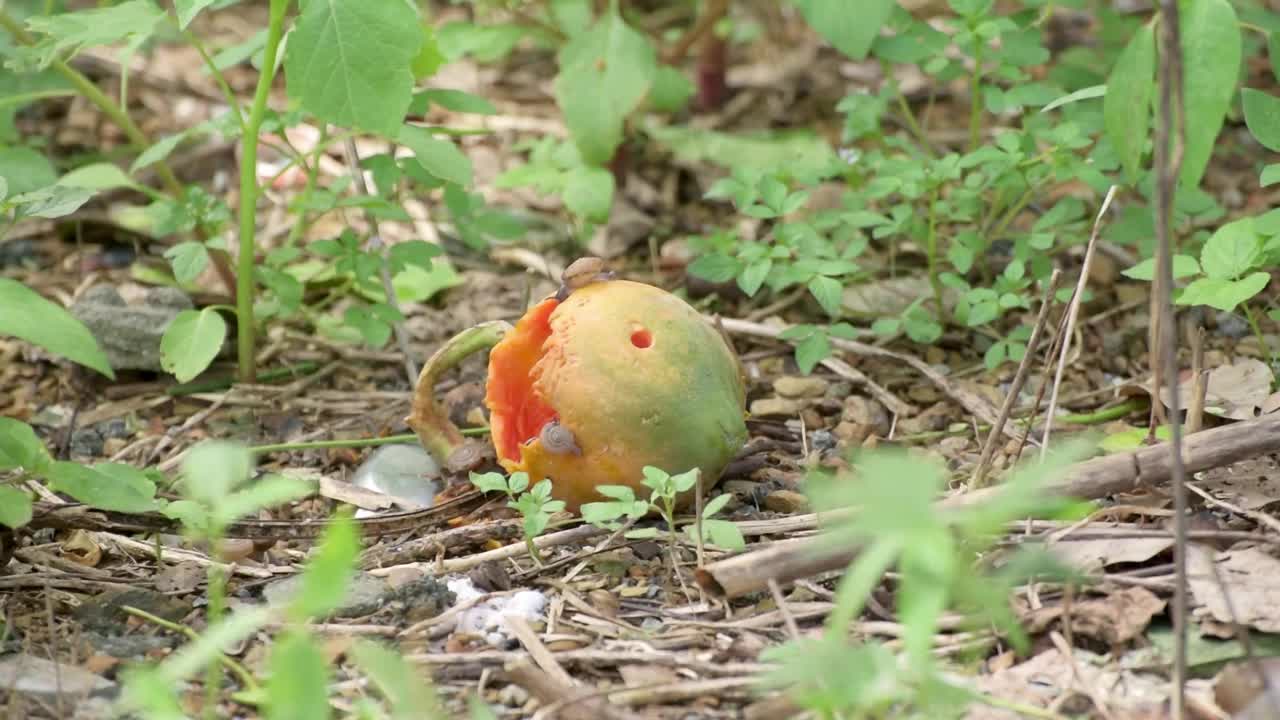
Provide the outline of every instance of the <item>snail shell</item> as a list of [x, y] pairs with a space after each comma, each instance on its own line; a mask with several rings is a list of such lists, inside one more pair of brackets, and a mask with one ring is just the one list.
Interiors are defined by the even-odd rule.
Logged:
[[581, 451], [572, 432], [557, 421], [553, 420], [546, 423], [542, 428], [539, 434], [539, 439], [546, 450], [554, 454], [566, 454], [581, 455]]
[[601, 258], [588, 256], [577, 259], [564, 270], [561, 277], [562, 284], [556, 296], [557, 301], [563, 302], [573, 291], [599, 281], [612, 279], [614, 274], [605, 270], [605, 263]]

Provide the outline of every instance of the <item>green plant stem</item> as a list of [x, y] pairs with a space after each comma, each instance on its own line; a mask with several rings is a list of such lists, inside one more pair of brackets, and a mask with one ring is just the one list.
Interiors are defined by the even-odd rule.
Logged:
[[[215, 627], [221, 620], [226, 610], [226, 574], [220, 563], [222, 559], [222, 532], [218, 531], [209, 537], [209, 555], [216, 561], [209, 566], [207, 573], [207, 608], [206, 617], [207, 627]], [[206, 671], [205, 688], [204, 716], [209, 720], [217, 720], [218, 699], [221, 688], [222, 674], [221, 667], [216, 663], [211, 663]]]
[[[934, 149], [900, 87], [896, 81], [892, 81], [892, 85], [896, 102], [908, 129], [915, 138], [927, 155], [932, 156], [936, 155]], [[892, 74], [888, 63], [882, 63], [882, 70], [886, 77], [892, 78]]]
[[253, 383], [256, 377], [255, 350], [256, 328], [253, 315], [256, 214], [256, 207], [259, 191], [256, 179], [258, 136], [267, 108], [267, 102], [275, 73], [277, 55], [284, 28], [284, 19], [290, 0], [270, 0], [268, 32], [263, 57], [263, 65], [242, 139], [239, 210], [239, 250], [236, 299], [237, 303], [238, 356], [239, 376], [242, 382]]
[[[1083, 426], [1096, 425], [1120, 419], [1134, 412], [1149, 408], [1149, 401], [1145, 398], [1134, 398], [1118, 405], [1087, 413], [1070, 414], [1055, 417], [1055, 423]], [[965, 434], [972, 432], [974, 428], [967, 425], [964, 429], [929, 431], [895, 438], [892, 442], [904, 444], [922, 443]], [[977, 425], [978, 432], [990, 430], [989, 425]], [[1025, 411], [1017, 416], [1025, 418]]]
[[242, 106], [236, 97], [223, 73], [216, 65], [199, 36], [188, 29], [182, 31], [183, 38], [196, 49], [215, 81], [236, 118], [239, 127], [243, 134], [245, 128], [245, 120]]
[[1270, 344], [1266, 341], [1256, 317], [1251, 310], [1247, 302], [1241, 305], [1248, 323], [1260, 345], [1260, 351], [1265, 352], [1269, 359], [1272, 366], [1274, 367], [1277, 361], [1275, 353]]
[[[403, 434], [377, 438], [366, 438], [271, 444], [249, 447], [250, 452], [261, 453], [313, 449], [380, 446], [381, 445], [407, 443], [420, 440], [416, 434]], [[489, 433], [491, 428], [487, 427], [466, 428], [459, 430], [463, 436], [481, 436]]]
[[981, 137], [982, 107], [981, 86], [983, 56], [985, 47], [985, 40], [975, 35], [975, 39], [973, 59], [974, 65], [970, 80], [971, 101], [970, 106], [969, 129], [969, 152], [973, 152], [978, 149]]
[[1031, 185], [1003, 215], [992, 232], [986, 235], [986, 240], [988, 244], [1000, 238], [1009, 225], [1026, 207], [1030, 202], [1035, 192], [1039, 188], [1039, 184]]
[[328, 123], [320, 123], [319, 137], [310, 162], [306, 166], [306, 177], [304, 187], [296, 201], [298, 212], [297, 220], [291, 227], [282, 247], [295, 247], [308, 226], [306, 219], [306, 209], [310, 202], [316, 186], [319, 168], [319, 156], [325, 149], [327, 142]]
[[[126, 605], [122, 605], [120, 609], [126, 613], [140, 618], [158, 626], [180, 634], [192, 641], [199, 639], [199, 634], [191, 628], [165, 619], [138, 608]], [[228, 670], [238, 678], [245, 689], [251, 692], [256, 692], [260, 689], [257, 681], [251, 672], [238, 662], [221, 652], [218, 656], [220, 662], [226, 666]]]

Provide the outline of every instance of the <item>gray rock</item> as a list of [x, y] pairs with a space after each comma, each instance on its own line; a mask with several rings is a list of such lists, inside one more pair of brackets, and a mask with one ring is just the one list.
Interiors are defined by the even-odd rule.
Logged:
[[[395, 497], [417, 506], [432, 507], [435, 495], [440, 489], [440, 466], [424, 448], [415, 444], [397, 444], [378, 447], [358, 468], [351, 481], [353, 485]], [[361, 513], [357, 516], [363, 516], [373, 513]]]
[[36, 656], [24, 654], [16, 654], [0, 658], [0, 690], [37, 697], [47, 700], [60, 698], [77, 699], [89, 696], [98, 696], [110, 694], [115, 690], [116, 684], [107, 679], [76, 666], [61, 664]]
[[112, 636], [122, 635], [128, 628], [126, 621], [130, 616], [121, 610], [121, 606], [131, 606], [172, 622], [181, 622], [192, 609], [191, 604], [179, 598], [169, 596], [143, 588], [129, 588], [124, 590], [104, 592], [84, 601], [73, 613], [85, 630]]
[[1248, 335], [1251, 331], [1246, 319], [1241, 316], [1231, 312], [1218, 312], [1215, 317], [1217, 326], [1217, 331], [1224, 336], [1234, 339], [1238, 339]]
[[174, 288], [158, 287], [148, 291], [142, 301], [133, 305], [127, 304], [114, 287], [107, 285], [97, 285], [88, 289], [70, 308], [70, 312], [87, 326], [104, 351], [114, 369], [161, 370], [159, 346], [161, 338], [171, 321], [183, 310], [193, 309], [193, 305], [184, 293]]
[[[332, 613], [331, 617], [356, 617], [376, 612], [382, 605], [391, 588], [384, 579], [362, 572], [356, 574], [349, 583], [346, 596], [341, 606]], [[263, 590], [263, 597], [272, 607], [281, 607], [292, 601], [303, 585], [303, 575], [293, 575], [265, 586]]]

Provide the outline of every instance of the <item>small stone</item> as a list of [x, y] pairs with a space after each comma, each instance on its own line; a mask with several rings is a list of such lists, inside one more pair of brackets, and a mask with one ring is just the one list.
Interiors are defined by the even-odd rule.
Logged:
[[[378, 447], [357, 469], [351, 481], [353, 485], [393, 496], [419, 507], [432, 507], [439, 486], [436, 480], [440, 474], [440, 466], [431, 455], [419, 445], [396, 444]], [[357, 512], [357, 518], [373, 514], [366, 511]]]
[[158, 287], [148, 290], [137, 304], [128, 304], [114, 287], [107, 285], [96, 285], [86, 290], [70, 307], [70, 313], [85, 324], [101, 346], [113, 368], [161, 371], [160, 354], [160, 341], [169, 324], [183, 310], [194, 309], [190, 299], [178, 289], [166, 287]]
[[[356, 617], [369, 614], [379, 609], [391, 589], [387, 581], [364, 572], [359, 572], [349, 581], [347, 591], [342, 605], [331, 613], [330, 617]], [[263, 597], [270, 606], [282, 607], [291, 602], [302, 588], [304, 576], [300, 574], [279, 580], [267, 585], [263, 589]]]
[[873, 434], [883, 437], [887, 437], [891, 425], [891, 421], [888, 411], [879, 401], [859, 395], [852, 395], [844, 399], [844, 405], [841, 415], [841, 421], [867, 427], [867, 434]]
[[1222, 335], [1234, 339], [1238, 339], [1250, 334], [1250, 328], [1246, 320], [1242, 317], [1231, 312], [1222, 311], [1217, 313], [1215, 317], [1217, 326], [1217, 332]]
[[774, 512], [787, 513], [807, 512], [809, 505], [808, 498], [800, 492], [782, 489], [773, 491], [765, 497], [764, 504], [767, 509]]
[[958, 436], [941, 439], [938, 444], [938, 448], [943, 455], [950, 458], [957, 457], [966, 450], [969, 444], [969, 439], [966, 437]]
[[725, 481], [721, 487], [726, 492], [742, 498], [750, 499], [754, 497], [761, 485], [759, 482], [748, 480], [735, 479]]
[[911, 387], [907, 392], [908, 398], [916, 403], [927, 404], [938, 401], [941, 397], [941, 393], [937, 388], [930, 384], [918, 384]]
[[821, 416], [811, 408], [804, 408], [800, 414], [809, 432], [813, 431], [817, 428], [822, 428], [825, 424]]
[[620, 608], [620, 604], [618, 598], [607, 590], [603, 589], [596, 589], [588, 592], [588, 598], [594, 608], [600, 611], [603, 616], [610, 618], [616, 618]]
[[821, 398], [826, 391], [828, 383], [823, 379], [816, 377], [783, 376], [776, 379], [773, 384], [774, 391], [784, 398]]
[[115, 683], [74, 665], [61, 664], [33, 655], [15, 654], [0, 658], [0, 689], [7, 695], [11, 693], [38, 697], [46, 701], [57, 698], [73, 699], [88, 696], [101, 696], [115, 690]]
[[871, 426], [850, 422], [840, 422], [833, 431], [836, 438], [840, 441], [847, 444], [859, 444], [871, 434]]
[[530, 698], [529, 693], [520, 686], [515, 684], [508, 684], [498, 691], [497, 699], [500, 704], [510, 707], [522, 707]]
[[946, 358], [946, 354], [944, 350], [937, 346], [928, 346], [925, 351], [925, 359], [928, 364], [932, 365], [936, 365], [944, 362]]
[[393, 589], [399, 588], [424, 577], [424, 572], [420, 568], [409, 566], [399, 566], [390, 569], [384, 577], [389, 587]]
[[825, 430], [816, 430], [808, 433], [808, 442], [811, 450], [818, 452], [822, 452], [833, 449], [836, 445], [836, 440], [831, 431]]
[[940, 402], [933, 405], [914, 417], [903, 419], [898, 423], [898, 435], [911, 435], [926, 432], [940, 431], [946, 428], [948, 424], [948, 416], [951, 411], [946, 402]]
[[804, 407], [803, 403], [797, 400], [772, 397], [759, 399], [752, 402], [750, 408], [750, 413], [755, 416], [794, 416]]

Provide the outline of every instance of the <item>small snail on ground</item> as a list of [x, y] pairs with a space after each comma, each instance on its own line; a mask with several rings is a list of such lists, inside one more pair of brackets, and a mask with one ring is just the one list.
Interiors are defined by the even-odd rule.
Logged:
[[554, 419], [543, 425], [539, 435], [543, 448], [552, 453], [561, 455], [566, 454], [581, 455], [581, 451], [572, 432]]
[[562, 284], [556, 296], [557, 302], [563, 302], [572, 292], [595, 282], [609, 280], [615, 277], [613, 273], [605, 270], [605, 265], [603, 259], [596, 257], [582, 257], [570, 264], [562, 273]]

